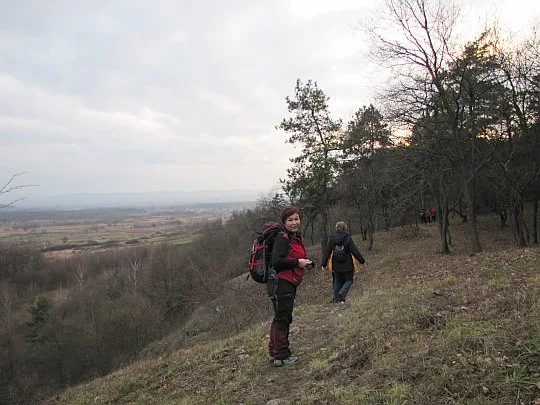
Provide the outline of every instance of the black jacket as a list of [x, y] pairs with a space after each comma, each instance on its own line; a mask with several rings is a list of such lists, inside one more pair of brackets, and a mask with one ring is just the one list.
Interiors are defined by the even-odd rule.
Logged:
[[322, 262], [322, 266], [325, 267], [328, 265], [328, 261], [335, 245], [344, 245], [346, 249], [351, 255], [347, 255], [347, 259], [343, 262], [332, 261], [332, 272], [345, 272], [354, 270], [353, 260], [352, 255], [356, 258], [359, 263], [364, 264], [365, 260], [356, 246], [352, 238], [346, 231], [337, 231], [330, 236], [330, 240], [323, 255]]

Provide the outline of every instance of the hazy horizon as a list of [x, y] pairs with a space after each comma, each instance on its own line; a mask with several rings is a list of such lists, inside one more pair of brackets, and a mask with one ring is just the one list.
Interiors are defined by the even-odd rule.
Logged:
[[176, 205], [213, 203], [254, 202], [270, 192], [265, 190], [169, 190], [165, 191], [145, 192], [93, 193], [85, 192], [54, 195], [27, 197], [14, 203], [12, 209], [50, 209], [55, 208], [59, 209], [70, 208], [131, 207], [163, 206]]

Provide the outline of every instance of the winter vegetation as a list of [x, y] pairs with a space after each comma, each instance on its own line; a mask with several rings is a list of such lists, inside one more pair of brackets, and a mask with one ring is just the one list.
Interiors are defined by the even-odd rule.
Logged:
[[[450, 3], [419, 0], [388, 0], [386, 14], [365, 30], [372, 36], [373, 58], [393, 72], [374, 103], [360, 108], [352, 117], [332, 118], [328, 97], [314, 80], [298, 80], [286, 103], [289, 114], [277, 126], [299, 150], [280, 189], [260, 199], [254, 209], [234, 212], [229, 218], [203, 222], [153, 244], [124, 243], [68, 255], [46, 255], [41, 246], [21, 240], [0, 240], [0, 403], [223, 403], [274, 403], [403, 404], [540, 404], [540, 268], [538, 240], [538, 201], [540, 197], [540, 42], [533, 31], [528, 38], [510, 41], [495, 27], [487, 27], [475, 41], [460, 44], [454, 33], [457, 9]], [[304, 361], [295, 368], [273, 369], [265, 359], [265, 336], [271, 306], [261, 287], [245, 277], [253, 232], [278, 216], [279, 209], [289, 201], [301, 207], [309, 254], [317, 262], [335, 221], [346, 220], [368, 264], [358, 276], [349, 305], [338, 307], [329, 303], [330, 276], [313, 270], [299, 292], [292, 341]], [[9, 206], [14, 177], [0, 191], [0, 198]], [[67, 233], [57, 238], [65, 246], [76, 239]], [[424, 215], [433, 208], [434, 222]]]
[[[421, 224], [414, 234], [405, 226], [375, 232], [376, 242], [366, 256], [369, 263], [361, 268], [345, 305], [331, 303], [331, 275], [319, 269], [309, 272], [299, 290], [291, 337], [292, 350], [303, 359], [297, 366], [274, 368], [267, 360], [267, 339], [271, 308], [263, 287], [246, 278], [245, 273], [235, 278], [216, 281], [212, 273], [208, 277], [214, 293], [199, 291], [206, 300], [197, 306], [182, 327], [165, 338], [148, 345], [135, 361], [117, 371], [51, 396], [47, 404], [111, 404], [115, 403], [160, 404], [411, 404], [534, 404], [538, 397], [538, 369], [540, 365], [539, 297], [540, 293], [540, 249], [514, 246], [512, 228], [500, 226], [496, 215], [478, 217], [478, 229], [486, 248], [481, 254], [470, 255], [467, 225], [457, 216], [450, 222], [453, 230], [452, 253], [444, 256], [437, 252], [437, 223]], [[361, 250], [366, 251], [368, 243], [356, 234], [355, 239]], [[310, 257], [320, 261], [318, 246], [309, 248]]]

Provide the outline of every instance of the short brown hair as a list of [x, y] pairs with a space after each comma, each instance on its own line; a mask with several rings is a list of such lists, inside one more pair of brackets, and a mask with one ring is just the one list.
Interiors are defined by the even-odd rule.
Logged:
[[340, 221], [336, 223], [335, 228], [338, 231], [343, 231], [347, 230], [347, 224], [344, 222], [342, 221]]
[[293, 205], [288, 205], [284, 207], [283, 208], [280, 213], [280, 216], [282, 223], [285, 223], [286, 219], [290, 216], [294, 214], [298, 214], [301, 219], [302, 215], [301, 212], [299, 208]]

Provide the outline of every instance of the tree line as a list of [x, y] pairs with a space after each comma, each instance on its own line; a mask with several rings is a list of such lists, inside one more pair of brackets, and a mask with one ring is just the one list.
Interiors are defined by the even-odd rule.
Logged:
[[[292, 164], [282, 182], [285, 195], [304, 209], [308, 223], [314, 228], [323, 247], [328, 238], [330, 212], [337, 209], [356, 223], [359, 231], [373, 244], [373, 232], [378, 228], [414, 223], [426, 208], [436, 207], [440, 238], [440, 251], [450, 253], [451, 238], [449, 215], [459, 215], [468, 225], [472, 253], [482, 252], [481, 238], [477, 229], [478, 212], [496, 212], [504, 226], [509, 217], [518, 246], [538, 244], [537, 216], [540, 193], [540, 43], [534, 32], [509, 46], [497, 27], [488, 27], [473, 41], [461, 45], [456, 39], [455, 32], [458, 10], [452, 3], [423, 0], [388, 0], [386, 13], [373, 25], [365, 27], [372, 40], [372, 57], [389, 71], [388, 82], [379, 90], [378, 99], [381, 107], [363, 106], [347, 121], [331, 117], [328, 97], [314, 80], [297, 80], [293, 96], [285, 98], [290, 115], [276, 127], [287, 134], [288, 142], [301, 147], [301, 153], [290, 160]], [[527, 218], [527, 204], [531, 209]]]
[[194, 308], [208, 303], [221, 294], [223, 282], [241, 273], [247, 260], [247, 241], [238, 237], [240, 230], [231, 225], [225, 227], [221, 221], [205, 224], [196, 242], [186, 246], [164, 243], [139, 247], [115, 248], [100, 252], [74, 254], [67, 257], [44, 258], [42, 250], [31, 243], [0, 243], [0, 403], [36, 403], [63, 387], [104, 375], [135, 358], [138, 352], [150, 343], [160, 339], [181, 327]]

